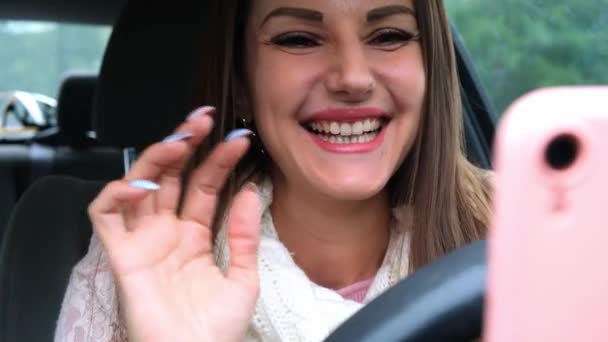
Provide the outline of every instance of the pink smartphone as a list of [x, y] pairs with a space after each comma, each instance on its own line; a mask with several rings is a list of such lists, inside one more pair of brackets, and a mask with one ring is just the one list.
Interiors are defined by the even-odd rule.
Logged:
[[507, 111], [498, 129], [495, 147], [494, 214], [489, 238], [488, 285], [484, 323], [484, 342], [507, 342], [608, 341], [608, 87], [565, 87], [539, 90], [521, 98]]

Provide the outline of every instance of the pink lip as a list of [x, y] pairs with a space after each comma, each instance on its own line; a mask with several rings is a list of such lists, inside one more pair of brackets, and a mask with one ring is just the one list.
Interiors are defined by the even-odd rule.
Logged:
[[329, 109], [317, 112], [311, 115], [306, 121], [310, 122], [315, 121], [327, 121], [350, 122], [354, 122], [362, 119], [371, 118], [388, 117], [387, 112], [381, 109], [369, 107], [371, 108], [343, 108]]

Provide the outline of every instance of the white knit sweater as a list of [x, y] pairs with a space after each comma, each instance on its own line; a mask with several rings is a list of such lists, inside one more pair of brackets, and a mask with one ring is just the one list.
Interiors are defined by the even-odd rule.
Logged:
[[[322, 341], [339, 325], [364, 305], [344, 298], [336, 292], [313, 283], [295, 263], [286, 247], [279, 241], [272, 220], [269, 208], [272, 198], [272, 185], [267, 181], [260, 188], [260, 195], [263, 206], [261, 239], [258, 255], [258, 264], [260, 275], [260, 295], [256, 304], [255, 313], [248, 330], [246, 341]], [[118, 300], [109, 261], [99, 239], [94, 235], [91, 240], [88, 252], [73, 270], [65, 296], [55, 335], [55, 341], [92, 342], [110, 342], [127, 341], [125, 328], [118, 315]], [[395, 222], [384, 261], [377, 273], [363, 303], [367, 303], [393, 285], [408, 274], [409, 234], [412, 215], [405, 207], [394, 211]], [[219, 267], [226, 269], [230, 254], [225, 239], [225, 229], [221, 229], [215, 245], [215, 254]]]

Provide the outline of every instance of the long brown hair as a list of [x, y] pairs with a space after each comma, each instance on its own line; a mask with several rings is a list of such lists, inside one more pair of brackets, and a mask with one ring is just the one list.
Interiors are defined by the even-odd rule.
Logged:
[[394, 177], [390, 188], [394, 204], [412, 204], [414, 211], [414, 224], [411, 249], [410, 266], [415, 269], [454, 249], [484, 237], [489, 220], [490, 192], [486, 172], [477, 168], [465, 158], [463, 131], [462, 106], [453, 40], [445, 9], [441, 0], [420, 0], [415, 2], [427, 80], [427, 89], [420, 130], [415, 143], [408, 157]]
[[[414, 270], [454, 249], [484, 237], [488, 222], [490, 194], [485, 171], [479, 169], [468, 162], [464, 154], [462, 108], [455, 56], [450, 27], [442, 0], [416, 0], [415, 4], [427, 78], [427, 90], [420, 128], [415, 142], [407, 158], [389, 182], [389, 190], [393, 206], [408, 204], [413, 208], [414, 216], [410, 262], [410, 268]], [[198, 103], [216, 105], [215, 126], [210, 138], [202, 145], [190, 166], [196, 166], [230, 130], [241, 127], [241, 116], [238, 99], [242, 96], [242, 85], [244, 65], [245, 27], [252, 0], [208, 1], [206, 49], [202, 60], [203, 76], [197, 88], [199, 92]], [[246, 181], [264, 172], [267, 161], [255, 145], [241, 162], [226, 185], [218, 209], [214, 225], [214, 233], [218, 230], [226, 213], [226, 209], [235, 193]]]

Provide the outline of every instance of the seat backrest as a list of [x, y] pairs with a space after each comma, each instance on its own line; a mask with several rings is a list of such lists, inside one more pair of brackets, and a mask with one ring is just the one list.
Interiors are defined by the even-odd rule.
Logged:
[[73, 267], [86, 253], [91, 234], [91, 227], [86, 210], [88, 205], [101, 188], [103, 183], [88, 182], [69, 177], [53, 176], [41, 180], [28, 189], [17, 206], [7, 226], [6, 237], [0, 252], [0, 341], [6, 342], [21, 341], [52, 341], [60, 306]]
[[91, 117], [94, 93], [97, 77], [92, 75], [73, 75], [66, 78], [61, 85], [57, 110], [58, 122], [58, 127], [47, 131], [35, 138], [27, 144], [0, 145], [0, 214], [0, 244], [4, 236], [3, 232], [10, 212], [20, 197], [30, 184], [42, 177], [51, 174], [72, 176], [88, 180], [109, 180], [121, 177], [123, 170], [122, 152], [118, 149], [102, 145], [87, 134], [92, 130]]
[[[122, 154], [119, 148], [103, 145], [92, 136], [92, 113], [97, 81], [97, 76], [91, 75], [71, 75], [63, 81], [58, 99], [57, 111], [58, 131], [58, 138], [51, 147], [39, 139], [35, 142], [40, 146], [53, 148], [51, 164], [48, 168], [48, 174], [72, 176], [87, 180], [109, 180], [120, 178], [123, 173], [123, 167]], [[32, 160], [32, 171], [36, 171], [45, 165], [35, 165], [39, 161]], [[44, 164], [45, 160], [39, 163]]]
[[[219, 108], [221, 103], [206, 103], [199, 91], [205, 81], [205, 75], [222, 72], [220, 66], [200, 62], [207, 46], [211, 44], [227, 44], [221, 32], [223, 28], [214, 26], [208, 18], [219, 14], [221, 9], [225, 5], [223, 1], [175, 0], [168, 7], [166, 3], [143, 0], [129, 0], [113, 29], [100, 71], [93, 110], [93, 124], [100, 142], [118, 147], [142, 149], [170, 134], [192, 109], [202, 105], [213, 105]], [[218, 60], [224, 56], [216, 55]]]
[[57, 114], [57, 127], [41, 132], [34, 137], [33, 142], [48, 146], [70, 146], [76, 148], [82, 148], [98, 144], [96, 140], [89, 137], [88, 132], [92, 131], [92, 119], [91, 119], [94, 95], [97, 83], [97, 76], [89, 74], [71, 74], [63, 79], [59, 91], [56, 110]]
[[0, 144], [0, 243], [1, 245], [4, 229], [11, 211], [21, 195], [25, 190], [29, 183], [29, 176], [28, 172], [30, 164], [30, 154], [29, 147], [21, 144]]

